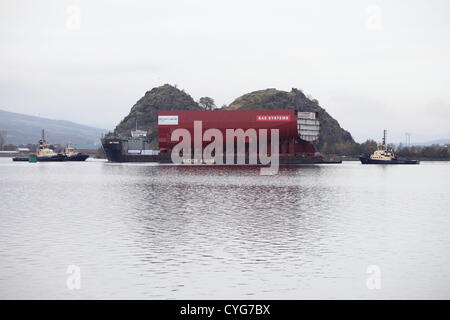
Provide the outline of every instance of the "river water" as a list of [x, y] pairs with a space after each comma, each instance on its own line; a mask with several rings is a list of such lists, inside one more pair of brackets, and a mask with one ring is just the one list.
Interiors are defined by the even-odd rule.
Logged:
[[0, 158], [0, 298], [49, 298], [72, 299], [78, 298], [197, 299], [323, 299], [450, 298], [450, 162], [423, 162], [417, 166], [392, 166], [362, 165], [357, 162], [346, 162], [340, 165], [316, 165], [281, 168], [277, 176], [259, 176], [259, 169], [244, 167], [212, 167], [162, 166], [151, 164], [116, 164], [90, 159], [83, 163], [13, 163], [9, 158]]

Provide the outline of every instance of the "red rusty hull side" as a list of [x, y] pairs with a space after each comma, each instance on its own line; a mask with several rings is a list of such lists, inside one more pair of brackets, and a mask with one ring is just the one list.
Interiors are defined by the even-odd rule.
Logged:
[[[159, 110], [157, 116], [178, 116], [177, 120], [178, 124], [158, 124], [158, 139], [160, 151], [170, 151], [179, 141], [171, 141], [171, 135], [174, 130], [180, 128], [186, 129], [190, 132], [193, 142], [194, 132], [194, 121], [202, 121], [202, 134], [209, 128], [219, 129], [222, 133], [225, 141], [226, 133], [226, 129], [255, 129], [258, 135], [260, 129], [267, 129], [269, 140], [270, 138], [270, 129], [279, 129], [280, 154], [315, 153], [314, 144], [300, 139], [297, 128], [297, 120], [295, 110], [221, 110], [205, 111]], [[210, 142], [204, 142], [205, 145]]]

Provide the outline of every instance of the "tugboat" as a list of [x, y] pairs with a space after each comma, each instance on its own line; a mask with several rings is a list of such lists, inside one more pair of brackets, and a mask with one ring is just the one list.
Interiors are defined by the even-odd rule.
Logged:
[[64, 153], [65, 157], [64, 161], [85, 161], [89, 156], [89, 155], [77, 152], [75, 150], [73, 146], [69, 141], [66, 147], [65, 148]]
[[36, 158], [38, 162], [59, 161], [64, 161], [66, 157], [64, 154], [56, 153], [51, 149], [50, 150], [49, 145], [45, 139], [44, 132], [44, 130], [42, 130], [42, 136], [39, 142], [38, 152], [37, 153]]
[[386, 142], [386, 130], [384, 130], [382, 144], [378, 146], [376, 151], [372, 155], [368, 156], [360, 156], [360, 160], [362, 164], [418, 164], [421, 162], [418, 160], [401, 160], [396, 157], [393, 150], [387, 147]]

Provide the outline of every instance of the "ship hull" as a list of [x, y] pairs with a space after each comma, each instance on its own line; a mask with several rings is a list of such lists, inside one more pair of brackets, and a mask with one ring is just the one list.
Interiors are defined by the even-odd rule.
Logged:
[[[172, 162], [170, 153], [161, 153], [157, 155], [133, 154], [127, 154], [123, 149], [121, 139], [104, 139], [102, 142], [103, 148], [108, 161], [111, 162], [123, 163], [130, 162], [150, 162], [167, 164]], [[279, 164], [282, 165], [311, 164], [323, 164], [327, 163], [332, 164], [342, 163], [341, 158], [325, 158], [321, 156], [316, 156], [313, 154], [295, 154], [291, 155], [279, 155]], [[193, 161], [188, 161], [184, 164], [200, 164], [200, 163]], [[246, 163], [248, 163], [248, 157], [246, 157]], [[226, 159], [224, 159], [223, 163], [226, 163]]]
[[[89, 159], [89, 155], [81, 154], [71, 156], [59, 155], [47, 157], [37, 157], [36, 160], [42, 162], [52, 162], [71, 161], [85, 161], [88, 157]], [[28, 156], [26, 157], [15, 157], [14, 156], [13, 161], [18, 162], [26, 162], [30, 161]]]
[[16, 161], [21, 161], [26, 162], [24, 161], [28, 162], [29, 161], [29, 157], [28, 156], [26, 157], [15, 157], [11, 160], [18, 162]]
[[55, 162], [64, 161], [66, 157], [65, 155], [59, 154], [58, 155], [52, 156], [38, 156], [37, 159], [38, 162]]
[[127, 162], [125, 156], [122, 151], [122, 141], [119, 139], [104, 139], [102, 140], [102, 144], [105, 154], [106, 158], [111, 162]]
[[376, 160], [372, 159], [369, 157], [360, 157], [360, 160], [362, 164], [418, 164], [421, 162], [418, 160], [402, 160], [398, 159], [386, 160]]
[[68, 156], [67, 155], [64, 161], [85, 161], [88, 157], [89, 159], [89, 155], [83, 154], [75, 154], [77, 155]]

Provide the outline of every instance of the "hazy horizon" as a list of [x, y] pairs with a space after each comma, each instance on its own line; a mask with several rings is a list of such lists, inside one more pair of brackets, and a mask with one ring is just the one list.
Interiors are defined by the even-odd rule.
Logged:
[[8, 111], [61, 120], [67, 120], [95, 127], [111, 129], [128, 114], [131, 107], [151, 88], [168, 83], [183, 89], [197, 101], [202, 96], [211, 96], [218, 106], [229, 104], [236, 98], [251, 91], [272, 88], [289, 91], [294, 87], [315, 98], [359, 142], [371, 138], [379, 140], [383, 129], [388, 129], [392, 143], [405, 141], [405, 132], [411, 132], [411, 143], [450, 138], [448, 119], [450, 115], [450, 43], [450, 4], [446, 1], [410, 1], [406, 4], [400, 1], [317, 1], [312, 3], [295, 1], [229, 1], [225, 2], [205, 1], [68, 1], [1, 1], [0, 6], [0, 97], [0, 109]]

